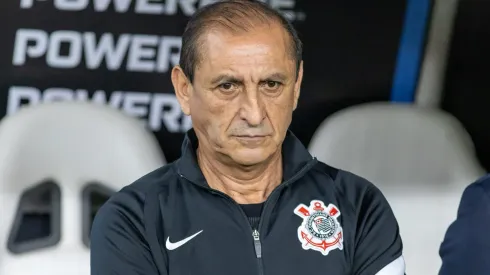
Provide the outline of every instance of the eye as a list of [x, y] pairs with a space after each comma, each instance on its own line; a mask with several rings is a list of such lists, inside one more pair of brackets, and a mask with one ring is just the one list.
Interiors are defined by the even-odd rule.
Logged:
[[270, 91], [274, 91], [278, 89], [280, 87], [281, 83], [276, 81], [265, 81], [263, 84], [266, 89]]
[[223, 83], [222, 85], [221, 83], [219, 87], [224, 90], [230, 90], [233, 86], [233, 84], [231, 83]]
[[223, 83], [218, 86], [219, 90], [224, 93], [228, 94], [233, 93], [236, 89], [237, 88], [235, 84], [227, 82], [228, 83]]
[[268, 81], [267, 84], [268, 88], [274, 88], [279, 85], [279, 83], [274, 81]]

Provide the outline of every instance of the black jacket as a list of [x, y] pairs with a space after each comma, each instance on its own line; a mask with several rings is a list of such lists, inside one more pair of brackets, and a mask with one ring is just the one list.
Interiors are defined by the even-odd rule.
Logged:
[[489, 259], [490, 251], [490, 174], [481, 178], [467, 187], [463, 193], [458, 210], [457, 218], [449, 227], [447, 231], [443, 242], [440, 248], [440, 254], [442, 261], [442, 266], [438, 275], [475, 275], [490, 274], [490, 263]]
[[[93, 224], [91, 236], [91, 275], [217, 275], [295, 275], [312, 274], [345, 275], [373, 275], [394, 261], [399, 263], [402, 255], [402, 245], [396, 220], [387, 202], [379, 190], [369, 182], [353, 174], [330, 167], [314, 159], [292, 133], [288, 133], [283, 145], [283, 181], [269, 196], [256, 220], [228, 196], [209, 187], [196, 161], [197, 138], [191, 130], [183, 142], [181, 158], [176, 161], [146, 175], [117, 193], [99, 210]], [[396, 271], [384, 274], [396, 275], [404, 273]]]

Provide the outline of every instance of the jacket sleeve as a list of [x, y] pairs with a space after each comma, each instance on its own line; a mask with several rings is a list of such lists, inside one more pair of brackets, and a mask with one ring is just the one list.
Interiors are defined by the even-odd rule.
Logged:
[[[488, 189], [490, 189], [490, 178], [487, 177], [483, 182], [477, 182], [467, 187], [463, 194], [459, 208], [457, 218], [455, 222], [449, 226], [440, 249], [440, 254], [442, 261], [442, 266], [439, 274], [444, 275], [463, 274], [467, 275], [486, 274], [490, 274], [490, 262], [488, 258], [490, 254], [490, 199]], [[489, 188], [484, 188], [485, 184]]]
[[370, 184], [360, 199], [362, 201], [357, 205], [358, 217], [358, 221], [355, 240], [356, 246], [354, 257], [353, 274], [358, 275], [405, 275], [405, 263], [402, 254], [402, 242], [399, 233], [399, 227], [391, 208], [383, 195], [374, 185]]
[[152, 257], [149, 246], [145, 237], [145, 233], [143, 219], [143, 203], [128, 194], [123, 192], [118, 192], [108, 202], [104, 204], [98, 212], [94, 220], [91, 233], [91, 275], [166, 275], [166, 273], [159, 272]]

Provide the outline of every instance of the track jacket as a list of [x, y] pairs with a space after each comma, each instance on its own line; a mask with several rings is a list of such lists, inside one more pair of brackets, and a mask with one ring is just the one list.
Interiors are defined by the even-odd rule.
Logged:
[[91, 275], [300, 275], [311, 274], [334, 275], [403, 275], [405, 269], [402, 253], [402, 245], [397, 222], [388, 203], [376, 187], [364, 179], [347, 172], [333, 168], [316, 160], [292, 133], [288, 133], [283, 144], [283, 181], [270, 195], [265, 203], [254, 205], [239, 205], [227, 195], [209, 187], [197, 163], [196, 157], [197, 139], [192, 129], [183, 141], [181, 158], [144, 176], [115, 194], [99, 210], [92, 226], [91, 241]]
[[440, 254], [442, 261], [442, 266], [438, 275], [477, 275], [490, 274], [490, 263], [489, 259], [490, 251], [490, 173], [467, 187], [463, 193], [458, 210], [457, 218], [448, 228], [443, 242], [440, 248]]

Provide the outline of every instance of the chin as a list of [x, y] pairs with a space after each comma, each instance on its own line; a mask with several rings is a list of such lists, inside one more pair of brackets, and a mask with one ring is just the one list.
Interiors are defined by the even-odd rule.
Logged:
[[251, 166], [259, 164], [264, 162], [269, 159], [272, 154], [269, 150], [264, 149], [260, 148], [257, 148], [253, 149], [239, 149], [234, 152], [231, 153], [230, 156], [235, 162], [241, 165], [247, 166]]

